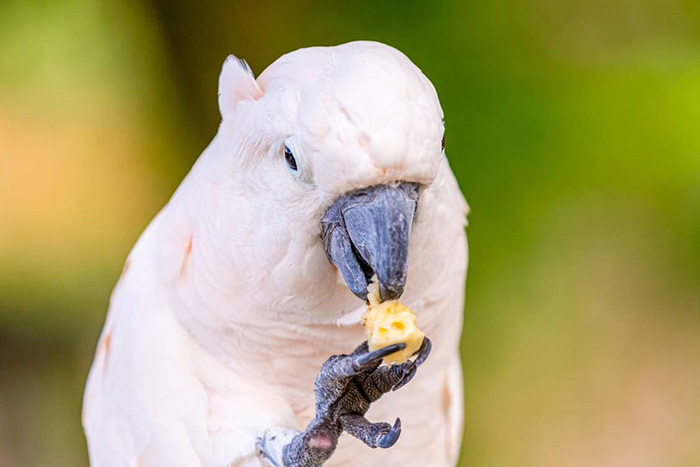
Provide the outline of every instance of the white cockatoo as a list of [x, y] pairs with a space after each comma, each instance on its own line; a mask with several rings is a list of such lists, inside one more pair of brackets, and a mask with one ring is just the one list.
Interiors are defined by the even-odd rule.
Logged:
[[[83, 420], [93, 466], [387, 466], [454, 466], [462, 439], [462, 380], [459, 348], [467, 258], [465, 227], [468, 208], [444, 154], [444, 119], [435, 88], [403, 53], [377, 42], [355, 42], [333, 47], [305, 48], [280, 57], [256, 79], [245, 62], [232, 56], [225, 60], [219, 82], [219, 105], [222, 121], [217, 134], [162, 211], [151, 222], [129, 255], [114, 291], [85, 392]], [[360, 322], [371, 277], [376, 274], [382, 300], [398, 298], [415, 310], [419, 326], [432, 341], [432, 352], [424, 346], [415, 361], [396, 366], [378, 366], [384, 351], [368, 352]]]

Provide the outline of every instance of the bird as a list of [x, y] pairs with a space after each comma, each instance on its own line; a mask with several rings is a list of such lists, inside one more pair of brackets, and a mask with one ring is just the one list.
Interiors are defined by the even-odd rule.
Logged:
[[[417, 66], [399, 50], [380, 42], [356, 41], [335, 46], [303, 48], [281, 56], [256, 78], [246, 62], [232, 55], [224, 61], [218, 84], [218, 105], [222, 119], [218, 131], [164, 207], [147, 226], [128, 255], [112, 295], [85, 388], [82, 417], [91, 466], [451, 466], [457, 463], [462, 438], [463, 392], [460, 346], [468, 255], [466, 228], [469, 209], [445, 153], [445, 118], [435, 87]], [[401, 365], [381, 365], [383, 356], [403, 348], [403, 344], [369, 352], [360, 322], [373, 275], [382, 300], [400, 299], [414, 310], [420, 327], [428, 337], [415, 358]]]

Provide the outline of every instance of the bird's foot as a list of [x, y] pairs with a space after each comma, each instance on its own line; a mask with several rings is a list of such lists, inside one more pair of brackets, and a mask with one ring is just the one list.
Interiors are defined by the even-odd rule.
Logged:
[[360, 345], [349, 355], [339, 355], [330, 357], [323, 365], [321, 370], [315, 381], [316, 407], [316, 416], [303, 432], [294, 437], [283, 449], [282, 459], [284, 467], [318, 467], [327, 461], [335, 450], [339, 436], [344, 431], [364, 442], [369, 447], [389, 448], [395, 444], [401, 432], [401, 423], [398, 417], [393, 425], [386, 423], [371, 423], [364, 416], [371, 404], [387, 392], [398, 389], [406, 384], [415, 376], [417, 368], [427, 359], [431, 349], [431, 341], [426, 337], [423, 344], [416, 354], [416, 359], [398, 365], [380, 366], [383, 358], [405, 348], [405, 344], [395, 344], [369, 353], [367, 341]]

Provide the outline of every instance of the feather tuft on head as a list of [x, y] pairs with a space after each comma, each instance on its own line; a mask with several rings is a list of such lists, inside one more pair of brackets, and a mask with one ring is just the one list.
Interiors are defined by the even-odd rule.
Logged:
[[258, 85], [254, 75], [249, 65], [245, 60], [238, 58], [233, 55], [229, 55], [223, 65], [219, 80], [218, 100], [220, 112], [223, 119], [233, 118], [238, 103], [244, 100], [257, 100], [263, 96], [263, 92]]

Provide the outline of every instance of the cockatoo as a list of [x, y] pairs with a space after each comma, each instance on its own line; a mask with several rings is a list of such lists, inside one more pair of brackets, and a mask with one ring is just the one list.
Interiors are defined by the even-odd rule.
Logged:
[[[353, 42], [338, 46], [305, 48], [280, 57], [256, 79], [247, 64], [231, 55], [224, 63], [219, 82], [218, 102], [222, 120], [217, 134], [166, 205], [145, 230], [128, 257], [114, 292], [86, 387], [82, 416], [93, 466], [448, 466], [455, 465], [461, 441], [462, 383], [459, 347], [467, 260], [466, 223], [467, 206], [444, 153], [444, 118], [434, 86], [403, 53], [377, 42]], [[382, 300], [400, 297], [415, 310], [419, 325], [429, 338], [414, 359], [400, 365], [380, 365], [381, 359], [404, 344], [368, 353], [360, 323], [370, 278], [376, 274]]]

